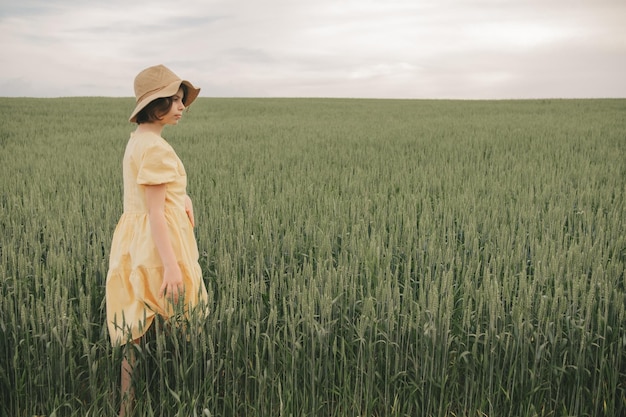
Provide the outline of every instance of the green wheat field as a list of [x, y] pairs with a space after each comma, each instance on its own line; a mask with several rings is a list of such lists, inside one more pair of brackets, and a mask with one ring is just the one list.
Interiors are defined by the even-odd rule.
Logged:
[[[185, 164], [196, 215], [196, 235], [212, 313], [202, 321], [194, 319], [183, 328], [159, 322], [136, 349], [136, 416], [315, 417], [411, 416], [416, 417], [626, 416], [626, 100], [554, 100], [490, 101], [315, 99], [230, 99], [200, 98], [177, 126], [163, 130]], [[126, 120], [135, 102], [126, 98], [0, 99], [0, 417], [115, 416], [118, 408], [121, 349], [111, 347], [105, 325], [104, 288], [111, 237], [122, 210], [121, 158], [132, 127]]]

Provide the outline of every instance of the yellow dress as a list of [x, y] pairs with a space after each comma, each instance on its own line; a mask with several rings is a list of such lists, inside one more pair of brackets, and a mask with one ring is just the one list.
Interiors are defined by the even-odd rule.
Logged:
[[159, 298], [158, 293], [162, 284], [163, 268], [159, 254], [152, 238], [145, 198], [145, 185], [166, 184], [165, 215], [173, 248], [181, 268], [185, 290], [185, 300], [183, 308], [186, 315], [195, 306], [206, 303], [207, 294], [198, 260], [198, 251], [193, 228], [185, 210], [186, 187], [187, 179], [184, 166], [171, 146], [159, 135], [152, 133], [132, 133], [125, 151], [123, 162], [124, 204], [123, 213], [116, 227], [112, 241], [106, 285], [106, 301], [107, 323], [112, 345], [119, 345], [141, 337], [149, 328], [157, 314], [167, 318], [174, 314], [174, 308], [166, 298]]

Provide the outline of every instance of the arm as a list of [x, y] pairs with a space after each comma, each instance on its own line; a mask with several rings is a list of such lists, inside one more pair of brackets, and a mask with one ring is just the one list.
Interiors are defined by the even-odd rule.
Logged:
[[165, 217], [165, 208], [166, 186], [165, 184], [146, 186], [145, 193], [147, 207], [150, 226], [154, 242], [164, 267], [163, 282], [158, 295], [162, 297], [166, 295], [176, 301], [179, 299], [179, 295], [183, 295], [183, 287], [182, 274], [169, 237], [168, 228]]

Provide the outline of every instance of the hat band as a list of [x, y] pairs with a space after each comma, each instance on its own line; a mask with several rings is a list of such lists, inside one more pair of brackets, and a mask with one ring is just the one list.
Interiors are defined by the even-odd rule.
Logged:
[[136, 102], [138, 103], [140, 102], [149, 96], [153, 94], [166, 88], [166, 86], [163, 86], [146, 92], [138, 98], [137, 98]]

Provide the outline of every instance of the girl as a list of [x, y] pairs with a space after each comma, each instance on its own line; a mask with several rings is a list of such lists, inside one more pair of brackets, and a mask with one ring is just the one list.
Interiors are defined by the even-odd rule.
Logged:
[[[129, 120], [137, 125], [127, 144], [123, 160], [124, 209], [113, 236], [106, 285], [107, 324], [112, 344], [118, 346], [129, 342], [138, 343], [158, 315], [169, 318], [176, 312], [182, 312], [188, 316], [193, 307], [205, 305], [207, 294], [198, 260], [198, 251], [193, 230], [194, 220], [192, 203], [186, 192], [186, 174], [183, 165], [171, 146], [160, 136], [165, 125], [177, 125], [184, 111], [198, 96], [200, 89], [180, 78], [162, 64], [145, 69], [136, 76], [134, 84], [136, 106]], [[122, 361], [121, 378], [122, 403], [119, 416], [124, 416], [133, 402], [131, 383], [133, 365], [132, 348]]]

